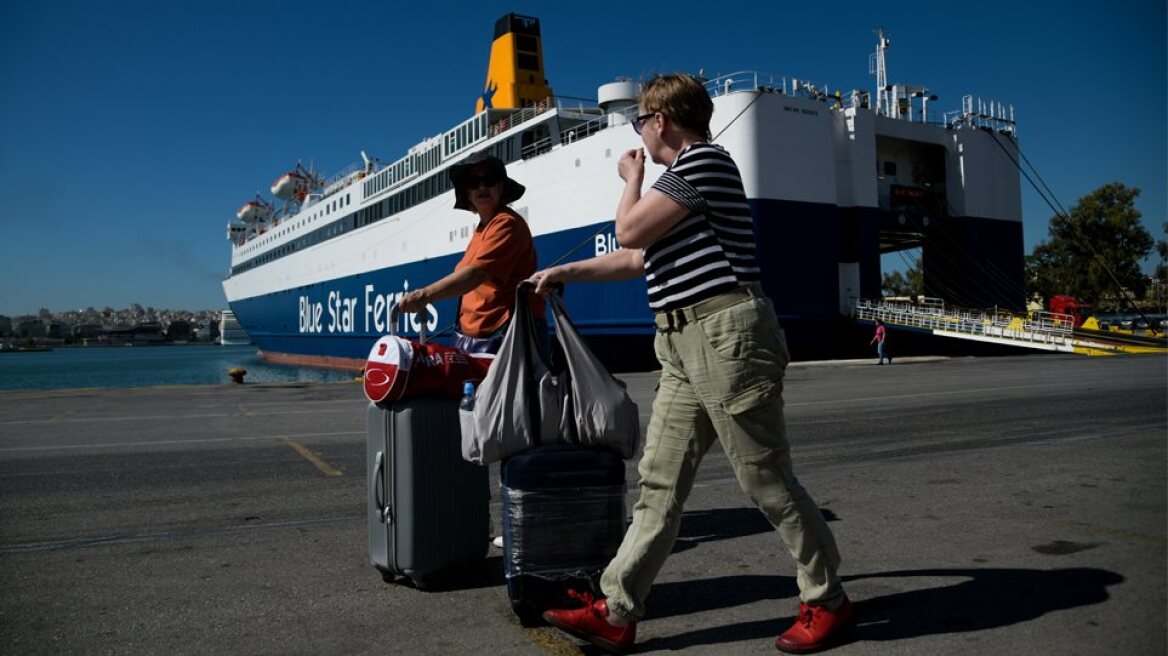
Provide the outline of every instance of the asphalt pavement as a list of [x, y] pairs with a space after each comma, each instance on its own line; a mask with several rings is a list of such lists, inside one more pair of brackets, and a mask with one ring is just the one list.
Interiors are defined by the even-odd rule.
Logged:
[[[384, 582], [367, 560], [364, 402], [359, 384], [241, 385], [0, 392], [0, 654], [593, 654], [597, 650], [549, 628], [521, 628], [508, 607], [499, 550], [490, 549], [483, 566], [430, 592]], [[794, 365], [787, 372], [785, 396], [796, 471], [829, 520], [843, 555], [842, 575], [859, 617], [853, 639], [832, 654], [1163, 654], [1168, 652], [1168, 489], [1168, 368], [1163, 356], [1108, 358], [1040, 355], [996, 358], [907, 358], [885, 367], [868, 360]], [[774, 638], [790, 623], [798, 602], [793, 563], [777, 536], [738, 488], [728, 463], [717, 446], [704, 461], [676, 546], [648, 600], [648, 615], [639, 626], [636, 653], [772, 654]], [[656, 375], [623, 374], [647, 424]], [[628, 467], [630, 508], [636, 491], [635, 459]], [[500, 506], [495, 493], [491, 509], [497, 532]]]

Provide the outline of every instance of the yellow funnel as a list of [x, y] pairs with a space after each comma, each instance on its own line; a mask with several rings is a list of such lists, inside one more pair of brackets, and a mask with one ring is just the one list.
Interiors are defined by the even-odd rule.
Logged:
[[505, 109], [521, 108], [534, 105], [552, 96], [552, 91], [545, 80], [539, 22], [537, 18], [510, 13], [499, 19], [496, 23], [486, 83], [482, 94], [476, 102], [476, 114], [488, 108]]

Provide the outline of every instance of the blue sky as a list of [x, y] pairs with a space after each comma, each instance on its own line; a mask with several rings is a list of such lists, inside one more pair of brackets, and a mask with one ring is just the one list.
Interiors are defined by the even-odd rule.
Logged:
[[[874, 88], [866, 63], [880, 25], [891, 35], [890, 81], [926, 85], [941, 97], [929, 109], [956, 110], [966, 92], [1015, 105], [1022, 149], [1066, 207], [1104, 183], [1116, 181], [1143, 189], [1136, 205], [1157, 240], [1166, 214], [1166, 14], [1163, 0], [942, 3], [800, 3], [739, 1], [599, 4], [519, 2], [222, 2], [122, 1], [101, 3], [50, 1], [3, 4], [0, 16], [0, 315], [131, 304], [189, 310], [226, 307], [219, 282], [228, 268], [229, 248], [223, 229], [238, 207], [302, 159], [328, 175], [358, 160], [361, 148], [387, 162], [469, 116], [483, 84], [494, 21], [509, 10], [541, 18], [548, 78], [557, 94], [595, 98], [596, 87], [622, 75], [637, 79], [673, 69], [714, 74], [749, 69], [826, 83], [833, 89]], [[1050, 211], [1023, 180], [1026, 249], [1046, 237]]]

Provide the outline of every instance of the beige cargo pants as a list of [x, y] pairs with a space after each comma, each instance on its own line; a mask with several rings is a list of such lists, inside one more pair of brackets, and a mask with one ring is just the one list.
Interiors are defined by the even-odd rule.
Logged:
[[835, 540], [820, 511], [793, 474], [783, 414], [782, 379], [789, 357], [784, 335], [770, 301], [754, 286], [704, 301], [689, 308], [657, 315], [656, 353], [662, 372], [640, 464], [640, 497], [620, 549], [602, 575], [601, 587], [613, 612], [628, 619], [639, 619], [645, 612], [644, 601], [677, 536], [684, 504], [694, 483], [697, 467], [715, 439], [719, 440], [734, 469], [739, 484], [777, 530], [798, 566], [797, 581], [802, 601], [834, 608], [844, 596], [837, 572], [840, 560]]

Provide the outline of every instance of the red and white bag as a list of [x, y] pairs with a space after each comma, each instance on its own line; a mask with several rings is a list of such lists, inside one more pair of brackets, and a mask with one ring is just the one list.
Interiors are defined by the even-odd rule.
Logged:
[[375, 403], [396, 401], [417, 396], [438, 396], [457, 399], [462, 396], [464, 382], [470, 380], [477, 384], [485, 377], [495, 355], [485, 354], [472, 355], [453, 347], [430, 343], [421, 343], [393, 335], [385, 335], [375, 343], [368, 357], [363, 378], [363, 386], [366, 396]]

